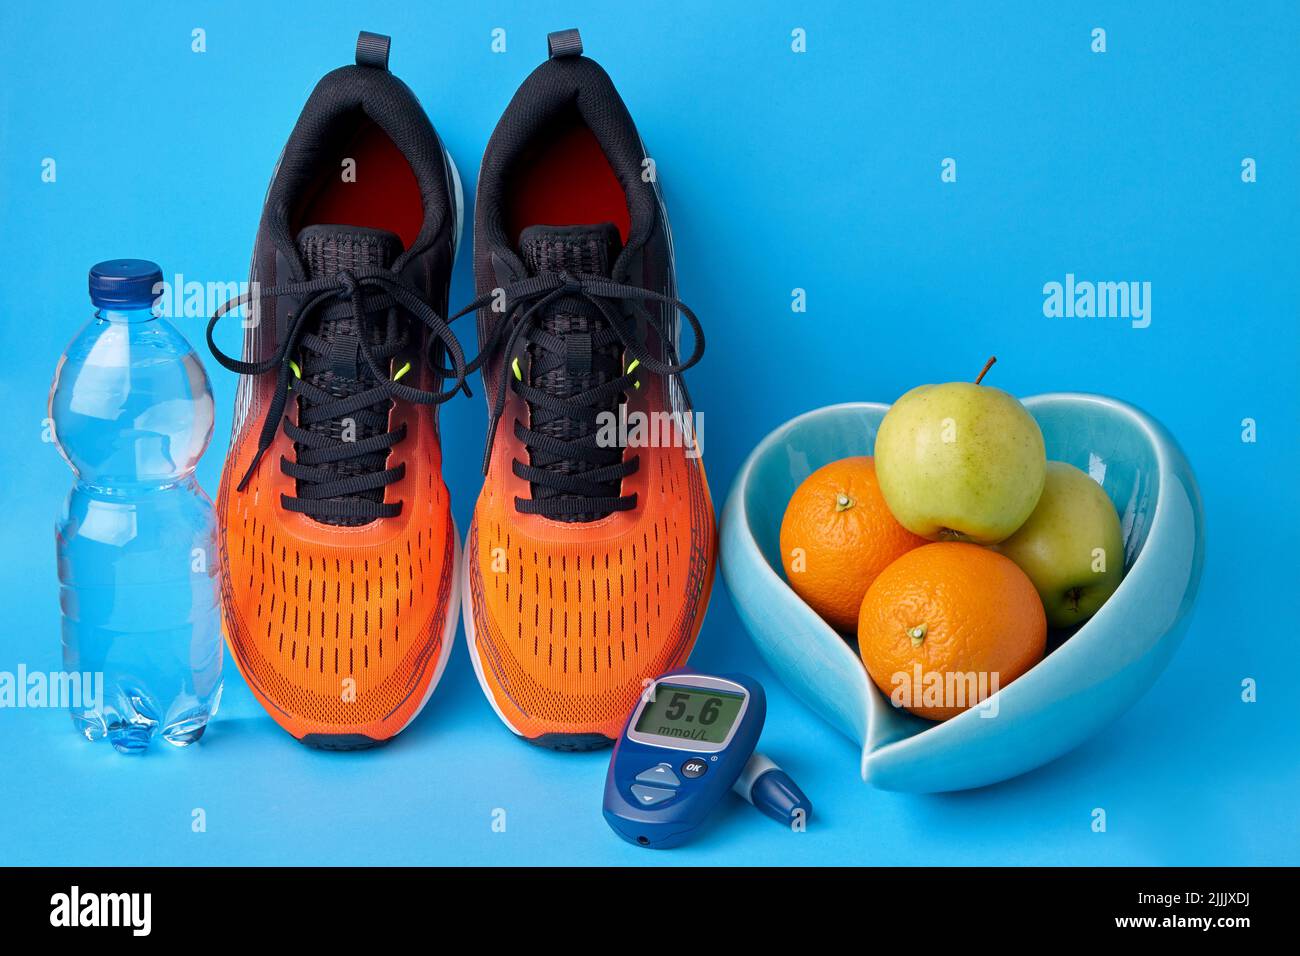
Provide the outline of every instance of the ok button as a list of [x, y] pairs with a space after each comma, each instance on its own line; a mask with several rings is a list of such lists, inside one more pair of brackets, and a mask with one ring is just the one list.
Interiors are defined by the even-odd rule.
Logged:
[[699, 758], [690, 758], [682, 764], [681, 770], [684, 775], [689, 778], [697, 778], [705, 774], [708, 769], [708, 764], [703, 760]]

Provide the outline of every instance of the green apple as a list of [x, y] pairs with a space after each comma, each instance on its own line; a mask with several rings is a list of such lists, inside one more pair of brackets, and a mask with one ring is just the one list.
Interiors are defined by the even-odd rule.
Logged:
[[1120, 521], [1114, 505], [1100, 485], [1076, 467], [1062, 462], [1047, 462], [1046, 481], [1039, 503], [1025, 523], [1014, 535], [993, 548], [1013, 560], [1026, 573], [1040, 594], [1050, 626], [1059, 628], [1073, 626], [1090, 618], [1118, 587], [1123, 573], [1123, 542]]
[[1040, 426], [1015, 397], [977, 381], [918, 386], [899, 398], [884, 417], [877, 434], [874, 454], [879, 485], [888, 506], [897, 520], [912, 532], [932, 540], [957, 540], [985, 544], [997, 543], [1012, 535], [1031, 514], [1043, 489], [1046, 458]]

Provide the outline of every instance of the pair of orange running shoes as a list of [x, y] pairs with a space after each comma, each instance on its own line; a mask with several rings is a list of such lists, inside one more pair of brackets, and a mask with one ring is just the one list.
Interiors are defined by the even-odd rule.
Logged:
[[[458, 315], [478, 314], [478, 357], [468, 362], [446, 318], [451, 274], [462, 228], [463, 193], [455, 167], [411, 90], [388, 71], [388, 38], [363, 32], [355, 64], [330, 72], [316, 85], [285, 147], [265, 199], [247, 294], [226, 304], [208, 324], [208, 344], [221, 364], [241, 374], [233, 433], [218, 500], [225, 632], [238, 667], [262, 705], [294, 738], [327, 749], [357, 749], [388, 740], [410, 724], [430, 697], [448, 662], [461, 608], [473, 666], [487, 699], [510, 730], [536, 743], [568, 751], [602, 746], [618, 735], [646, 680], [685, 663], [705, 613], [715, 567], [715, 522], [682, 373], [701, 358], [704, 338], [695, 317], [676, 297], [671, 238], [653, 163], [608, 75], [583, 53], [577, 30], [549, 36], [550, 57], [522, 84], [490, 139], [480, 168], [474, 228], [476, 299]], [[443, 478], [437, 408], [481, 371], [490, 411], [484, 485], [462, 551]], [[244, 319], [243, 357], [227, 356], [215, 343], [214, 328], [228, 314]], [[679, 355], [682, 318], [694, 331], [691, 355]]]

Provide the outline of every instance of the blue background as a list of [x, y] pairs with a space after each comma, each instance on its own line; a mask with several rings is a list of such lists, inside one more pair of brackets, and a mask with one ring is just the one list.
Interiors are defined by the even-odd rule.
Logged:
[[[758, 661], [720, 583], [692, 663], [703, 669], [750, 671], [767, 685], [771, 707], [763, 745], [806, 788], [818, 810], [808, 833], [795, 836], [737, 804], [697, 844], [659, 855], [621, 844], [598, 813], [607, 754], [557, 755], [523, 745], [502, 727], [477, 689], [462, 639], [427, 710], [391, 747], [363, 754], [319, 754], [295, 743], [264, 715], [229, 662], [222, 715], [199, 747], [129, 759], [78, 739], [58, 710], [0, 710], [0, 863], [362, 863], [1101, 864], [1300, 863], [1296, 613], [1298, 279], [1300, 16], [1294, 3], [1198, 4], [826, 4], [794, 13], [754, 2], [641, 4], [629, 13], [604, 0], [542, 15], [525, 3], [376, 6], [318, 0], [309, 4], [5, 4], [0, 14], [0, 356], [3, 632], [0, 671], [60, 666], [53, 524], [71, 475], [42, 432], [47, 389], [59, 352], [87, 317], [86, 268], [110, 256], [146, 256], [197, 281], [244, 279], [261, 201], [275, 159], [309, 91], [323, 72], [349, 61], [358, 28], [394, 34], [392, 67], [417, 92], [472, 190], [480, 153], [510, 95], [543, 55], [546, 30], [580, 25], [587, 49], [614, 77], [657, 163], [675, 232], [681, 294], [706, 322], [709, 352], [689, 382], [705, 421], [706, 460], [719, 509], [739, 462], [766, 432], [794, 414], [834, 401], [890, 400], [917, 383], [969, 378], [996, 352], [992, 382], [1017, 394], [1074, 389], [1115, 395], [1147, 409], [1178, 435], [1202, 482], [1211, 542], [1198, 608], [1185, 644], [1153, 690], [1115, 725], [1072, 754], [1023, 778], [975, 792], [920, 797], [873, 791], [857, 778], [857, 749], [798, 705]], [[1140, 331], [1117, 319], [1045, 319], [1042, 286], [1070, 272], [1082, 279], [1151, 281], [1152, 325]], [[444, 408], [446, 474], [461, 528], [476, 498], [486, 415], [479, 391]], [[219, 421], [200, 479], [216, 489], [236, 380], [210, 360]], [[456, 269], [453, 303], [472, 294], [468, 255]], [[191, 53], [191, 28], [207, 29], [207, 53]], [[942, 158], [957, 159], [958, 182], [940, 182]], [[507, 53], [490, 52], [492, 28], [507, 29]], [[1092, 28], [1106, 28], [1108, 52], [1090, 52]], [[807, 29], [807, 53], [791, 53], [792, 28]], [[1241, 160], [1258, 160], [1258, 183], [1242, 183]], [[57, 159], [57, 183], [41, 182], [42, 158]], [[1242, 679], [1258, 681], [1258, 703], [1241, 702]], [[807, 289], [807, 313], [791, 312], [793, 288]], [[1107, 809], [1108, 832], [1091, 832], [1094, 807]], [[1240, 440], [1245, 417], [1258, 420], [1258, 442]], [[206, 810], [207, 832], [191, 832], [192, 809]], [[492, 832], [495, 808], [507, 811], [507, 832]], [[199, 345], [202, 320], [180, 325]]]

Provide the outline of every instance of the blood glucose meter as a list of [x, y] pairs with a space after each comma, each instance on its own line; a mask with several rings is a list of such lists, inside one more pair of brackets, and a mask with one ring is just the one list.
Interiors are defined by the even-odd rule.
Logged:
[[669, 848], [687, 841], [731, 788], [766, 814], [788, 825], [807, 821], [812, 806], [791, 779], [767, 757], [754, 752], [765, 720], [766, 702], [761, 685], [744, 675], [713, 676], [682, 670], [663, 675], [646, 688], [615, 745], [607, 775], [604, 796], [604, 817], [617, 834], [633, 844], [655, 848]]

